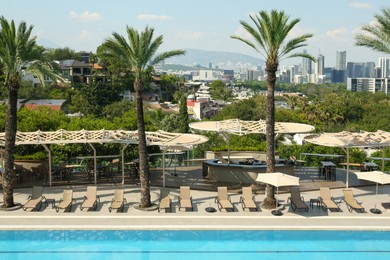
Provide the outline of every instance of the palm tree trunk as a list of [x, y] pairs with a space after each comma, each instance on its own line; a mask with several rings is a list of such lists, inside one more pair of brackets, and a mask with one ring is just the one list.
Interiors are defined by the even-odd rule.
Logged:
[[[266, 172], [269, 173], [275, 172], [275, 115], [274, 92], [276, 80], [276, 73], [278, 64], [267, 64], [266, 68], [267, 76], [267, 104], [266, 127], [266, 158], [267, 168]], [[276, 203], [274, 186], [267, 184], [266, 191], [266, 197], [263, 202], [263, 207], [269, 209], [275, 207]]]
[[134, 86], [136, 96], [137, 118], [138, 137], [139, 147], [139, 169], [141, 189], [141, 197], [140, 206], [144, 208], [151, 206], [150, 195], [150, 184], [148, 164], [147, 157], [147, 152], [146, 139], [143, 108], [142, 94], [140, 88], [140, 81], [135, 79]]
[[9, 92], [7, 103], [6, 119], [5, 140], [5, 154], [4, 171], [2, 180], [3, 190], [3, 207], [6, 208], [13, 207], [14, 205], [13, 189], [14, 173], [14, 158], [15, 146], [17, 123], [17, 103], [18, 97], [17, 88], [12, 88]]

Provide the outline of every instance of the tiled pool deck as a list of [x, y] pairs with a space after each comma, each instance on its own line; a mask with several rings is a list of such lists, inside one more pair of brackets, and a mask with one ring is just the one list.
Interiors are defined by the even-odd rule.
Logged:
[[[315, 205], [307, 211], [292, 211], [287, 201], [289, 193], [283, 193], [278, 196], [279, 201], [284, 207], [282, 216], [273, 216], [270, 210], [261, 209], [257, 212], [243, 211], [239, 202], [241, 194], [229, 192], [236, 208], [235, 212], [224, 212], [206, 213], [205, 208], [210, 206], [217, 208], [214, 200], [217, 195], [216, 191], [209, 191], [191, 190], [194, 204], [194, 212], [178, 211], [178, 200], [179, 190], [171, 187], [172, 212], [144, 211], [137, 210], [133, 206], [139, 202], [139, 186], [135, 185], [104, 184], [98, 186], [98, 194], [100, 201], [96, 211], [80, 211], [80, 205], [86, 192], [86, 186], [60, 186], [44, 188], [44, 196], [49, 199], [54, 199], [57, 203], [62, 196], [63, 189], [72, 187], [76, 199], [71, 212], [56, 212], [50, 204], [39, 211], [24, 211], [20, 209], [13, 211], [0, 211], [0, 230], [37, 229], [91, 229], [95, 230], [102, 229], [118, 230], [127, 229], [141, 230], [148, 229], [159, 229], [172, 230], [182, 229], [186, 230], [229, 229], [255, 230], [282, 229], [363, 230], [383, 230], [390, 231], [390, 209], [383, 208], [382, 203], [390, 202], [390, 186], [380, 186], [377, 198], [377, 206], [383, 213], [378, 215], [371, 213], [370, 209], [375, 206], [375, 185], [355, 187], [352, 188], [356, 198], [366, 209], [365, 213], [349, 212], [344, 201], [340, 205], [340, 212], [325, 211]], [[123, 212], [109, 212], [108, 208], [113, 197], [113, 191], [117, 188], [124, 188], [127, 202]], [[14, 190], [15, 202], [25, 203], [31, 192], [32, 188], [19, 188]], [[316, 190], [301, 192], [308, 206], [311, 198], [318, 198], [320, 191]], [[343, 198], [342, 188], [335, 188], [330, 190], [337, 202]], [[152, 202], [158, 203], [159, 187], [151, 187]], [[265, 194], [259, 194], [254, 197], [260, 203], [264, 198]]]

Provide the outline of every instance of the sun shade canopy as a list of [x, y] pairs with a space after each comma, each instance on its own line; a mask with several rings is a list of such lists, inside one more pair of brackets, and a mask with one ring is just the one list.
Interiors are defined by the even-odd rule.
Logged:
[[[16, 145], [56, 144], [61, 144], [59, 145], [77, 143], [111, 143], [134, 144], [138, 144], [138, 131], [112, 130], [91, 130], [69, 131], [61, 129], [56, 131], [47, 131], [25, 132], [16, 131]], [[204, 143], [208, 141], [207, 137], [200, 135], [193, 134], [171, 133], [159, 130], [155, 132], [146, 132], [147, 145], [173, 146], [184, 145], [195, 145]], [[5, 133], [0, 133], [0, 146], [5, 146]]]
[[379, 147], [390, 146], [390, 133], [385, 131], [379, 130], [375, 132], [368, 132], [364, 131], [358, 132], [352, 132], [344, 131], [337, 133], [325, 133], [318, 135], [307, 136], [304, 140], [311, 143], [324, 146], [333, 147], [347, 148], [358, 147]]
[[[196, 122], [189, 124], [190, 128], [203, 131], [226, 132], [237, 135], [245, 135], [255, 133], [266, 134], [266, 120], [250, 121], [246, 121], [238, 119], [228, 119], [230, 120], [216, 121], [208, 121]], [[293, 133], [303, 133], [312, 132], [314, 129], [314, 127], [310, 125], [297, 123], [277, 122], [275, 124], [275, 132], [280, 134]]]

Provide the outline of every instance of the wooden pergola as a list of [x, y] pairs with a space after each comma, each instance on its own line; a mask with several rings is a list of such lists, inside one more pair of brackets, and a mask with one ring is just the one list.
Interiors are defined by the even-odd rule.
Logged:
[[[94, 182], [97, 183], [97, 171], [96, 150], [93, 144], [99, 144], [110, 143], [122, 145], [121, 153], [122, 159], [122, 185], [124, 182], [124, 152], [128, 145], [133, 144], [138, 144], [138, 131], [112, 130], [89, 130], [69, 131], [61, 129], [56, 131], [46, 131], [24, 132], [17, 131], [16, 136], [16, 145], [42, 145], [48, 153], [49, 157], [49, 185], [52, 186], [52, 160], [51, 152], [48, 146], [50, 144], [64, 145], [69, 144], [88, 144], [94, 152]], [[166, 147], [175, 146], [191, 146], [203, 143], [208, 141], [207, 137], [200, 135], [192, 134], [172, 133], [159, 130], [155, 132], [146, 132], [146, 140], [148, 146], [155, 145]], [[5, 147], [5, 133], [0, 133], [0, 147]]]

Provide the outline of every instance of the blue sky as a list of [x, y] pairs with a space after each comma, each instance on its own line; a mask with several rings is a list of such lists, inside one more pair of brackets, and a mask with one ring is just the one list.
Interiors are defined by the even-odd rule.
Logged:
[[[268, 11], [272, 9], [283, 10], [292, 18], [300, 18], [301, 22], [293, 30], [291, 35], [299, 35], [305, 33], [313, 33], [314, 37], [308, 41], [307, 51], [316, 57], [320, 53], [325, 56], [325, 66], [334, 66], [336, 59], [336, 51], [347, 51], [347, 61], [360, 62], [372, 61], [377, 63], [379, 58], [387, 55], [374, 52], [366, 48], [354, 46], [354, 34], [359, 31], [361, 25], [372, 22], [375, 14], [380, 13], [380, 8], [390, 8], [388, 0], [357, 1], [334, 0], [321, 1], [299, 0], [292, 1], [284, 0], [199, 0], [195, 1], [181, 0], [114, 0], [110, 1], [94, 0], [67, 0], [63, 1], [49, 0], [19, 0], [7, 1], [1, 0], [0, 14], [9, 20], [13, 19], [17, 22], [23, 20], [30, 24], [34, 25], [34, 34], [38, 36], [38, 43], [52, 42], [54, 46], [63, 47], [67, 46], [77, 51], [94, 51], [108, 37], [114, 32], [124, 34], [126, 25], [142, 30], [147, 25], [155, 28], [156, 35], [164, 34], [164, 43], [161, 49], [164, 50], [193, 48], [198, 49], [237, 52], [254, 56], [260, 56], [242, 42], [229, 38], [232, 34], [246, 36], [238, 21], [243, 20], [250, 22], [249, 15], [262, 10]], [[281, 63], [287, 65], [299, 63], [299, 60], [286, 60]]]

